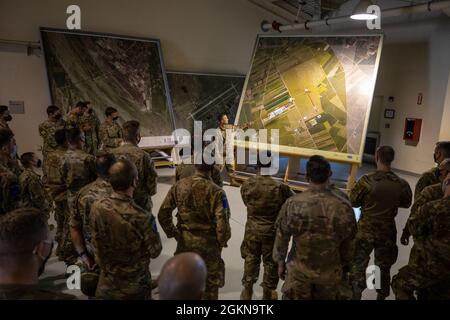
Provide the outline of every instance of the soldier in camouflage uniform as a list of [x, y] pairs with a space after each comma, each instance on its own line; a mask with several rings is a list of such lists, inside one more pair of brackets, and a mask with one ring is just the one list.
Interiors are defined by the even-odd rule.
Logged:
[[381, 289], [377, 289], [377, 300], [383, 300], [390, 294], [390, 268], [396, 262], [398, 253], [397, 240], [397, 232], [395, 220], [399, 208], [407, 208], [411, 205], [412, 197], [412, 192], [407, 182], [399, 177], [391, 171], [391, 164], [395, 156], [394, 150], [388, 146], [382, 146], [377, 149], [375, 157], [377, 165], [377, 171], [362, 176], [350, 192], [350, 199], [353, 207], [361, 207], [361, 215], [355, 240], [355, 247], [354, 258], [351, 275], [355, 299], [360, 300], [362, 291], [366, 288], [366, 269], [373, 249], [375, 253], [375, 265], [380, 268], [381, 276]]
[[[49, 234], [46, 220], [43, 213], [34, 208], [22, 208], [0, 216], [0, 255], [1, 259], [0, 268], [1, 279], [0, 280], [0, 300], [56, 300], [75, 299], [75, 297], [70, 295], [48, 290], [38, 284], [38, 278], [44, 272], [46, 262], [51, 255], [53, 242], [49, 238]], [[19, 269], [18, 266], [27, 266]]]
[[111, 154], [103, 153], [99, 153], [96, 158], [97, 180], [83, 187], [77, 194], [75, 202], [75, 208], [72, 212], [70, 217], [71, 237], [75, 248], [84, 265], [84, 271], [82, 275], [82, 291], [89, 296], [95, 296], [96, 283], [86, 280], [95, 277], [98, 281], [99, 269], [96, 267], [94, 258], [95, 254], [93, 249], [90, 222], [90, 213], [93, 203], [98, 200], [108, 197], [113, 191], [108, 179], [108, 173], [110, 168], [115, 162], [115, 157]]
[[82, 130], [83, 123], [82, 122], [82, 118], [84, 113], [87, 109], [88, 107], [86, 102], [80, 101], [75, 105], [75, 107], [70, 110], [67, 115], [66, 120], [66, 129], [70, 129], [76, 127]]
[[35, 172], [33, 168], [40, 168], [42, 164], [41, 160], [37, 158], [35, 154], [31, 152], [22, 154], [21, 159], [22, 164], [25, 169], [19, 178], [21, 189], [21, 195], [22, 207], [26, 207], [39, 209], [45, 216], [48, 221], [50, 212], [50, 208], [47, 197], [40, 176]]
[[[282, 289], [283, 299], [292, 300], [334, 300], [341, 297], [340, 291], [350, 267], [351, 257], [351, 244], [356, 231], [356, 223], [354, 213], [349, 202], [342, 198], [335, 195], [329, 188], [329, 178], [332, 174], [329, 163], [322, 156], [312, 156], [307, 163], [307, 178], [310, 183], [309, 189], [288, 199], [281, 208], [276, 224], [277, 229], [273, 253], [273, 260], [278, 263], [278, 272], [281, 279], [285, 281]], [[292, 236], [293, 246], [286, 264], [287, 250]]]
[[[416, 200], [422, 190], [426, 187], [435, 184], [443, 182], [439, 180], [439, 171], [438, 167], [435, 167], [422, 174], [417, 183], [415, 189], [414, 196], [414, 200]], [[450, 158], [450, 141], [441, 141], [436, 144], [435, 150], [433, 155], [435, 163], [439, 164], [446, 158]]]
[[[194, 175], [196, 172], [194, 161], [194, 156], [191, 156], [190, 161], [185, 161], [176, 166], [175, 179], [176, 182], [180, 180]], [[215, 165], [211, 166], [212, 170], [211, 173], [211, 177], [212, 181], [220, 187], [223, 187], [223, 182], [220, 169], [219, 166]]]
[[43, 179], [44, 188], [54, 207], [54, 218], [57, 225], [55, 239], [58, 244], [56, 252], [57, 255], [62, 261], [63, 259], [61, 252], [63, 245], [62, 241], [63, 237], [65, 216], [69, 215], [67, 204], [67, 191], [64, 179], [63, 179], [61, 170], [64, 157], [67, 150], [66, 135], [65, 129], [58, 129], [55, 133], [55, 141], [57, 145], [57, 148], [47, 154], [47, 159], [42, 166], [44, 166], [43, 171], [47, 173]]
[[137, 205], [138, 205], [148, 212], [152, 212], [152, 201], [151, 196], [156, 195], [157, 185], [157, 174], [152, 159], [148, 153], [138, 147], [138, 144], [141, 138], [140, 135], [140, 125], [138, 121], [131, 120], [123, 124], [124, 141], [119, 147], [110, 151], [115, 155], [117, 159], [125, 157], [131, 161], [136, 165], [138, 172], [138, 184], [134, 193], [134, 199]]
[[[55, 140], [55, 133], [59, 130], [64, 129], [65, 125], [65, 121], [62, 119], [62, 115], [60, 109], [56, 106], [51, 105], [47, 109], [48, 119], [39, 125], [39, 133], [43, 140], [43, 145], [42, 150], [44, 166], [45, 169], [45, 164], [48, 154], [58, 148], [58, 144]], [[44, 176], [46, 174], [44, 169]]]
[[84, 113], [81, 117], [81, 128], [84, 134], [85, 140], [85, 151], [90, 154], [95, 156], [100, 146], [100, 137], [99, 132], [100, 122], [94, 111], [89, 104], [88, 107], [84, 109]]
[[101, 147], [104, 151], [108, 151], [115, 148], [119, 147], [122, 142], [123, 133], [121, 127], [118, 123], [119, 115], [116, 109], [111, 107], [107, 107], [105, 113], [106, 118], [104, 122], [100, 125], [99, 132], [101, 143]]
[[1, 105], [0, 108], [0, 128], [7, 129], [11, 130], [8, 124], [8, 122], [12, 121], [12, 117], [9, 110], [9, 107], [4, 105]]
[[422, 238], [423, 249], [419, 253], [424, 256], [414, 261], [409, 261], [408, 265], [400, 269], [398, 274], [393, 277], [392, 286], [396, 299], [403, 300], [415, 300], [414, 291], [420, 291], [429, 289], [442, 288], [442, 292], [431, 290], [430, 299], [450, 299], [450, 231], [450, 176], [449, 174], [442, 184], [444, 197], [438, 200], [429, 202], [420, 207], [416, 215], [416, 219], [410, 222], [410, 228], [413, 237], [418, 236]]
[[138, 179], [137, 170], [133, 163], [125, 159], [117, 161], [110, 169], [109, 180], [114, 191], [110, 196], [94, 203], [90, 213], [91, 223], [92, 243], [94, 248], [96, 261], [100, 268], [100, 275], [96, 293], [96, 297], [102, 299], [151, 299], [151, 275], [149, 269], [150, 259], [154, 259], [161, 253], [162, 247], [154, 216], [149, 212], [144, 210], [133, 201], [133, 193]]
[[[194, 252], [200, 255], [206, 263], [207, 269], [207, 282], [203, 300], [217, 300], [219, 287], [223, 287], [225, 278], [225, 266], [221, 256], [222, 248], [226, 247], [231, 235], [229, 220], [230, 215], [227, 198], [224, 191], [210, 179], [211, 166], [206, 164], [196, 165], [197, 171], [195, 175], [180, 180], [171, 188], [162, 204], [158, 214], [158, 220], [168, 238], [175, 238], [177, 242], [177, 248], [175, 254], [186, 252]], [[177, 218], [177, 226], [174, 225], [172, 214], [174, 209], [178, 207]]]
[[69, 265], [74, 263], [77, 259], [77, 254], [73, 246], [71, 239], [69, 222], [75, 208], [75, 198], [80, 189], [96, 179], [95, 164], [95, 158], [91, 155], [83, 151], [83, 146], [80, 129], [76, 128], [67, 130], [67, 135], [68, 149], [64, 156], [61, 170], [62, 170], [61, 174], [67, 190], [67, 203], [68, 211], [64, 217], [63, 246], [62, 250], [65, 262]]
[[14, 135], [10, 129], [0, 129], [0, 215], [4, 214], [19, 207], [20, 205], [20, 183], [17, 174], [11, 170], [11, 157], [10, 157], [15, 145]]
[[243, 183], [241, 187], [241, 194], [243, 201], [247, 208], [247, 220], [244, 237], [241, 247], [241, 256], [245, 260], [244, 267], [244, 273], [242, 281], [244, 288], [241, 294], [241, 300], [251, 300], [253, 291], [253, 285], [258, 279], [261, 261], [261, 256], [264, 266], [264, 274], [262, 283], [264, 300], [277, 299], [277, 294], [276, 289], [279, 281], [277, 268], [277, 264], [273, 261], [272, 256], [275, 237], [275, 223], [281, 207], [288, 198], [294, 195], [293, 191], [285, 184], [275, 180], [271, 176], [261, 174], [261, 168], [270, 168], [271, 164], [262, 164], [258, 160], [259, 171], [256, 176], [250, 178]]

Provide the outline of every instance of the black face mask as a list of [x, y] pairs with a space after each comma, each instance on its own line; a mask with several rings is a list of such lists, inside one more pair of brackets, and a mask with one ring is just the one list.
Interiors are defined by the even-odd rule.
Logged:
[[115, 116], [117, 117], [113, 117], [113, 121], [117, 121], [119, 118], [119, 116]]
[[41, 168], [42, 166], [42, 160], [40, 159], [38, 159], [36, 165], [37, 168]]
[[12, 116], [10, 115], [8, 115], [2, 118], [6, 121], [8, 121], [6, 122], [12, 121]]
[[54, 119], [59, 120], [63, 117], [62, 116], [61, 114], [56, 114], [54, 117]]
[[88, 109], [88, 113], [91, 114], [93, 113], [93, 109]]

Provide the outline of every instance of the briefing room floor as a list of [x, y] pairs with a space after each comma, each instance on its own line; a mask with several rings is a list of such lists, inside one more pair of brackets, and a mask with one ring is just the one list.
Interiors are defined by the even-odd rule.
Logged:
[[[241, 280], [243, 272], [243, 261], [240, 255], [240, 247], [244, 232], [244, 228], [246, 221], [246, 212], [245, 207], [241, 199], [239, 189], [235, 187], [224, 186], [230, 204], [231, 214], [230, 225], [231, 223], [232, 236], [228, 244], [228, 248], [225, 248], [222, 255], [226, 266], [226, 276], [225, 286], [219, 290], [219, 298], [223, 300], [239, 299], [240, 293], [242, 288], [241, 284]], [[77, 296], [81, 299], [86, 299], [79, 290], [67, 290], [64, 274], [66, 266], [53, 255], [50, 259], [47, 264], [46, 270], [41, 279], [43, 283], [53, 285], [67, 293], [73, 294]], [[398, 260], [391, 270], [392, 275], [396, 274], [400, 268], [407, 263], [412, 243], [408, 246], [402, 246], [399, 242], [400, 235], [409, 214], [409, 210], [404, 209], [400, 209], [396, 220], [398, 232], [398, 241], [399, 251]], [[158, 192], [153, 198], [154, 207], [153, 214], [156, 215], [162, 202], [170, 187], [173, 180], [174, 169], [168, 168], [158, 169], [159, 178], [158, 181]], [[150, 267], [153, 278], [157, 277], [164, 263], [173, 255], [176, 244], [174, 239], [168, 239], [162, 231], [161, 236], [163, 244], [163, 249], [161, 255], [156, 259], [152, 261]], [[399, 175], [408, 181], [413, 189], [418, 179], [418, 177], [401, 173]], [[259, 281], [254, 287], [254, 299], [261, 299], [262, 295], [262, 289]], [[363, 299], [371, 300], [376, 298], [376, 293], [366, 289], [363, 294]], [[371, 170], [372, 166], [364, 165], [359, 171], [359, 176]], [[158, 299], [157, 288], [154, 292], [154, 298]], [[282, 283], [278, 285], [279, 296], [281, 297], [280, 291]], [[392, 292], [388, 299], [393, 299]], [[373, 256], [370, 263], [373, 263]]]

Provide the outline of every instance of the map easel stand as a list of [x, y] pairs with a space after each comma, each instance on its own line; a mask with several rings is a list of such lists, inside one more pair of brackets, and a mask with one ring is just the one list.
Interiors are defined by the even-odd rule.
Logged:
[[[307, 189], [309, 184], [306, 182], [294, 179], [300, 173], [300, 159], [309, 159], [314, 153], [312, 150], [311, 154], [306, 154], [304, 155], [279, 152], [279, 157], [288, 157], [288, 162], [283, 177], [283, 182], [289, 185], [294, 191], [303, 191]], [[349, 165], [350, 169], [349, 170], [345, 188], [341, 188], [345, 191], [350, 190], [355, 184], [358, 170], [361, 165], [359, 161], [355, 160], [331, 159], [327, 159], [327, 161]], [[229, 176], [232, 185], [239, 185], [253, 175], [253, 174], [235, 171], [235, 173]], [[239, 147], [245, 149], [247, 153], [249, 149], [248, 143], [236, 141], [235, 146], [235, 150]], [[236, 168], [235, 163], [232, 167]]]

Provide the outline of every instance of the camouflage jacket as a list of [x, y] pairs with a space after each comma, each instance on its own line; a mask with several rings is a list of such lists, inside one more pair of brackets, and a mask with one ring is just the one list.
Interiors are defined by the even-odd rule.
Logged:
[[89, 114], [83, 114], [80, 119], [81, 125], [81, 129], [83, 130], [85, 137], [85, 152], [92, 154], [96, 154], [100, 146], [100, 139], [99, 130], [100, 122], [97, 116], [93, 113]]
[[0, 214], [4, 214], [15, 209], [19, 208], [20, 204], [21, 204], [20, 199], [21, 191], [18, 176], [2, 163], [0, 161]]
[[96, 179], [95, 157], [85, 152], [85, 151], [76, 149], [76, 150], [69, 149], [65, 154], [63, 159], [62, 166], [62, 177], [65, 182], [67, 190], [72, 193], [76, 193], [84, 186]]
[[[216, 239], [220, 247], [225, 247], [231, 236], [229, 220], [230, 216], [228, 203], [225, 192], [221, 188], [211, 181], [209, 177], [196, 173], [195, 175], [181, 180], [171, 187], [159, 210], [158, 217], [161, 226], [169, 238], [176, 237], [182, 231], [186, 230]], [[172, 213], [175, 208], [178, 208], [177, 217], [177, 226], [174, 225], [173, 220]]]
[[136, 166], [138, 171], [138, 185], [136, 189], [135, 188], [134, 198], [137, 202], [139, 198], [150, 197], [156, 194], [157, 186], [157, 174], [155, 169], [154, 164], [149, 154], [135, 145], [128, 143], [124, 143], [120, 146], [110, 151], [118, 157], [116, 158], [124, 157], [128, 159], [133, 162]]
[[272, 177], [258, 174], [258, 175], [251, 177], [243, 183], [240, 190], [243, 201], [247, 208], [247, 221], [245, 231], [247, 233], [251, 232], [260, 236], [268, 236], [273, 237], [275, 234], [275, 224], [279, 211], [286, 200], [294, 194], [290, 187], [285, 184], [275, 180]]
[[120, 146], [122, 139], [123, 135], [121, 126], [117, 122], [113, 121], [114, 122], [109, 122], [105, 121], [100, 125], [99, 132], [102, 148], [106, 151], [110, 149], [116, 148]]
[[59, 147], [58, 146], [55, 140], [55, 133], [56, 131], [64, 128], [65, 126], [65, 122], [63, 119], [59, 119], [61, 120], [55, 122], [48, 120], [45, 121], [39, 125], [39, 133], [43, 140], [43, 145], [42, 150], [43, 154], [46, 154], [57, 149]]
[[356, 220], [350, 203], [336, 196], [329, 190], [322, 190], [312, 187], [306, 191], [289, 198], [282, 207], [276, 223], [277, 229], [273, 253], [273, 258], [275, 262], [285, 261], [291, 236], [293, 240], [293, 248], [289, 255], [289, 266], [310, 279], [340, 279], [344, 270], [348, 270], [351, 262], [351, 244], [356, 233]]
[[417, 183], [415, 189], [414, 195], [414, 199], [416, 202], [418, 196], [425, 187], [438, 183], [440, 183], [439, 176], [438, 178], [439, 168], [435, 167], [431, 169], [422, 174]]
[[402, 179], [392, 172], [376, 171], [362, 176], [350, 192], [349, 197], [353, 207], [361, 207], [361, 220], [380, 221], [380, 220], [393, 222], [398, 212], [398, 207], [407, 208], [411, 205], [412, 197], [412, 193], [411, 189], [406, 181]]
[[[176, 166], [175, 180], [178, 181], [184, 178], [186, 178], [192, 176], [196, 173], [195, 164], [192, 164], [194, 160], [192, 156], [191, 160], [191, 164], [185, 163], [180, 163], [180, 164]], [[217, 185], [220, 187], [223, 187], [223, 181], [221, 176], [221, 172], [217, 165], [213, 165], [211, 175], [211, 180]]]
[[42, 213], [48, 216], [50, 212], [50, 208], [43, 186], [40, 176], [31, 169], [25, 169], [19, 178], [21, 189], [21, 199], [23, 207], [30, 207], [39, 209]]
[[0, 300], [74, 300], [77, 298], [75, 296], [58, 292], [48, 290], [37, 285], [22, 285], [4, 284], [0, 284]]
[[0, 129], [7, 129], [11, 130], [8, 124], [8, 122], [2, 119], [0, 119]]
[[149, 268], [150, 259], [156, 258], [161, 253], [162, 247], [154, 216], [136, 205], [132, 198], [115, 192], [110, 196], [95, 202], [92, 206], [90, 214], [92, 241], [96, 255], [96, 261], [100, 268], [101, 274], [97, 290], [100, 294], [118, 291], [127, 295], [126, 290], [131, 296], [135, 292], [147, 291], [150, 286], [151, 278]]
[[64, 199], [66, 194], [67, 189], [63, 175], [62, 168], [64, 160], [64, 157], [67, 151], [66, 149], [58, 148], [49, 153], [44, 163], [44, 172], [47, 172], [43, 182], [47, 193], [52, 200], [56, 201]]
[[418, 215], [421, 207], [427, 203], [437, 200], [443, 199], [444, 194], [442, 190], [442, 183], [438, 183], [425, 187], [416, 198], [416, 200], [411, 208], [411, 212], [405, 227], [410, 235], [413, 235], [415, 239], [416, 239], [422, 236], [421, 232], [424, 230], [419, 229], [415, 229], [414, 226], [417, 226], [416, 220], [418, 219]]
[[83, 187], [77, 194], [75, 202], [75, 210], [71, 211], [70, 226], [79, 230], [83, 235], [85, 245], [89, 252], [95, 254], [91, 241], [92, 237], [90, 223], [90, 214], [92, 206], [94, 202], [105, 198], [112, 194], [113, 190], [109, 182], [101, 178], [97, 178], [95, 181]]
[[83, 131], [82, 126], [82, 115], [71, 112], [67, 115], [66, 120], [66, 128], [69, 129], [77, 127], [78, 128]]
[[450, 197], [446, 197], [441, 199], [429, 202], [423, 205], [419, 210], [417, 214], [417, 218], [413, 221], [412, 226], [413, 230], [422, 230], [421, 234], [425, 235], [423, 243], [423, 250], [425, 265], [425, 270], [431, 274], [436, 275], [450, 277], [448, 266], [450, 265]]

